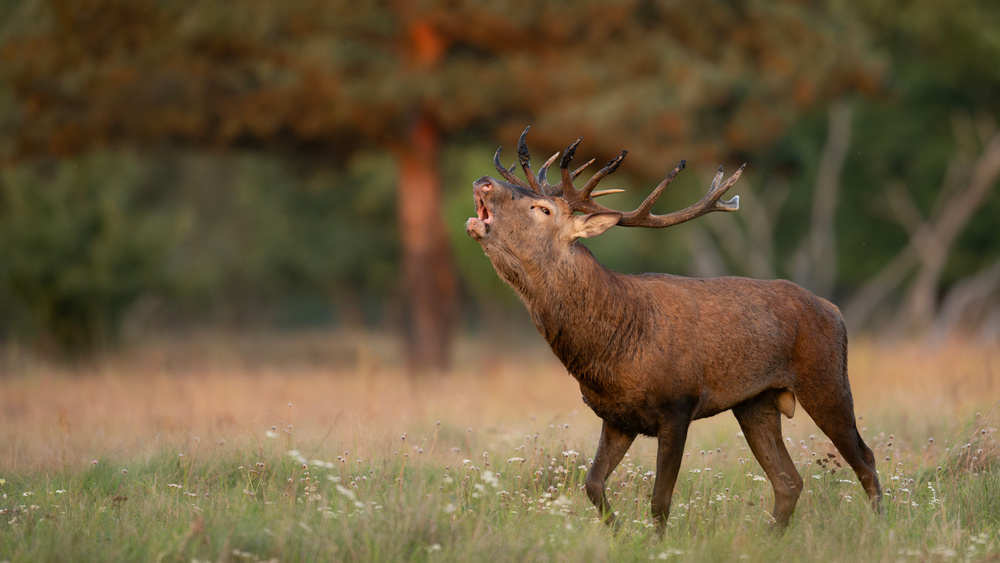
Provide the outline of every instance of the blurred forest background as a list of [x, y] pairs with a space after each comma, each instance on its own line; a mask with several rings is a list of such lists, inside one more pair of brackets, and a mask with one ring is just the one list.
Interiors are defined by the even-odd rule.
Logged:
[[604, 263], [620, 271], [789, 278], [838, 303], [852, 329], [918, 338], [964, 337], [996, 342], [1000, 334], [1000, 3], [990, 0], [954, 3], [901, 0], [595, 1], [446, 0], [328, 1], [0, 0], [0, 346], [75, 358], [161, 332], [207, 326], [225, 329], [345, 326], [400, 335], [413, 369], [446, 367], [456, 333], [496, 328], [524, 313], [463, 228], [473, 211], [470, 182], [493, 171], [492, 152], [501, 144], [509, 164], [521, 129], [530, 124], [529, 148], [539, 161], [584, 135], [578, 158], [604, 161], [629, 148], [628, 160], [601, 186], [627, 189], [606, 204], [631, 210], [682, 157], [689, 166], [657, 206], [661, 212], [684, 207], [701, 197], [720, 163], [729, 171], [748, 161], [747, 172], [731, 193], [742, 195], [738, 214], [717, 214], [665, 231], [618, 229], [587, 243]]

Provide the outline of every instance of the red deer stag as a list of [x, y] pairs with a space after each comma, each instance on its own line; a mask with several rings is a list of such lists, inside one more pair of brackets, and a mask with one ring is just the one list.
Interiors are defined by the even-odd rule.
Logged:
[[549, 185], [545, 175], [560, 153], [549, 159], [535, 176], [530, 166], [524, 131], [519, 141], [518, 155], [527, 183], [501, 164], [498, 149], [493, 162], [503, 180], [483, 176], [473, 184], [477, 216], [466, 221], [467, 234], [480, 243], [498, 273], [519, 294], [539, 332], [579, 385], [586, 404], [604, 421], [599, 443], [585, 485], [587, 495], [610, 525], [615, 517], [605, 494], [605, 482], [639, 433], [658, 439], [658, 447], [651, 510], [661, 532], [666, 523], [690, 422], [732, 409], [750, 447], [774, 488], [773, 525], [782, 530], [788, 523], [804, 483], [782, 441], [779, 413], [791, 418], [797, 400], [852, 467], [877, 511], [882, 497], [874, 457], [857, 430], [847, 370], [847, 334], [837, 307], [786, 280], [765, 281], [736, 277], [698, 279], [662, 274], [624, 275], [602, 266], [577, 239], [599, 235], [614, 226], [663, 228], [715, 211], [737, 211], [739, 198], [719, 199], [738, 180], [743, 168], [724, 182], [721, 166], [706, 196], [688, 208], [661, 216], [650, 213], [653, 204], [685, 164], [683, 160], [633, 212], [618, 212], [593, 201], [595, 197], [620, 190], [594, 190], [600, 180], [618, 168], [627, 150], [594, 175], [580, 190], [572, 182], [593, 160], [571, 172], [569, 166], [580, 140], [561, 153], [561, 182]]

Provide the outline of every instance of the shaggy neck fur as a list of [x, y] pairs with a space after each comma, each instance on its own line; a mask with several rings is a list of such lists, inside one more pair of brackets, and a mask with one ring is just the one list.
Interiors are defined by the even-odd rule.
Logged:
[[527, 308], [536, 327], [571, 374], [589, 387], [604, 388], [622, 359], [634, 357], [636, 343], [642, 343], [649, 308], [641, 306], [643, 293], [631, 277], [613, 271], [600, 264], [586, 247], [577, 243], [557, 261], [544, 264], [528, 264], [510, 259], [506, 255], [491, 257], [497, 271], [518, 293]]

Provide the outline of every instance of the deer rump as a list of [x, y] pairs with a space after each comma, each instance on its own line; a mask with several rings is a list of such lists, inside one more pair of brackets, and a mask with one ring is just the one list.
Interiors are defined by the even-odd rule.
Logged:
[[[662, 274], [624, 275], [602, 266], [577, 239], [598, 236], [614, 226], [663, 228], [716, 211], [737, 211], [738, 199], [720, 199], [739, 179], [743, 167], [724, 182], [721, 166], [706, 195], [691, 207], [663, 215], [652, 214], [652, 205], [685, 164], [683, 160], [634, 211], [620, 212], [596, 203], [594, 198], [621, 190], [594, 191], [599, 181], [620, 166], [626, 151], [592, 176], [581, 190], [572, 183], [593, 160], [572, 171], [568, 168], [580, 140], [550, 158], [534, 175], [525, 141], [527, 128], [519, 140], [518, 155], [526, 182], [500, 164], [498, 149], [493, 162], [504, 181], [485, 176], [472, 184], [477, 215], [466, 222], [467, 233], [480, 244], [499, 275], [518, 292], [539, 332], [580, 385], [584, 400], [603, 421], [601, 436], [586, 482], [587, 494], [608, 524], [616, 519], [603, 485], [639, 433], [658, 440], [657, 469], [650, 508], [661, 532], [664, 528], [690, 422], [732, 409], [751, 449], [775, 488], [774, 523], [779, 528], [786, 526], [802, 489], [803, 482], [783, 443], [779, 413], [791, 418], [797, 399], [854, 470], [877, 510], [881, 496], [873, 455], [857, 430], [847, 372], [847, 333], [837, 307], [786, 280], [763, 281], [736, 277], [701, 279]], [[545, 173], [559, 156], [560, 182], [549, 185]]]

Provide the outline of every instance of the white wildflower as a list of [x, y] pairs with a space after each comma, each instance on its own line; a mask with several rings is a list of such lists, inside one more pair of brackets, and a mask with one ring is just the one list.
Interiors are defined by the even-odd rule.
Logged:
[[483, 482], [495, 488], [499, 488], [499, 482], [494, 472], [487, 470], [482, 473], [482, 478]]
[[336, 486], [337, 491], [341, 494], [349, 499], [349, 500], [356, 501], [356, 496], [354, 492], [346, 487], [338, 483]]

